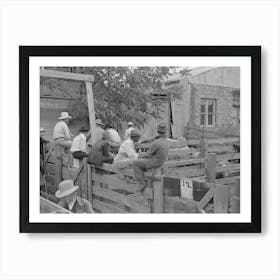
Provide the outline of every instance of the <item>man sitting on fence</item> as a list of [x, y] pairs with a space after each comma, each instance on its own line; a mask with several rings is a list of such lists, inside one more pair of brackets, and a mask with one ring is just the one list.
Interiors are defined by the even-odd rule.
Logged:
[[124, 168], [133, 163], [134, 160], [138, 158], [138, 153], [136, 152], [135, 145], [139, 140], [140, 136], [140, 134], [137, 130], [133, 129], [130, 133], [130, 137], [124, 141], [121, 145], [118, 153], [114, 160], [114, 164], [119, 168]]
[[111, 151], [115, 154], [117, 154], [121, 144], [121, 139], [117, 130], [114, 129], [112, 124], [111, 123], [107, 123], [104, 128], [107, 133], [108, 131], [110, 138], [109, 142]]
[[154, 141], [148, 151], [144, 153], [140, 153], [138, 157], [133, 163], [134, 176], [136, 181], [139, 185], [139, 191], [143, 190], [148, 185], [144, 178], [144, 172], [148, 169], [161, 167], [167, 159], [169, 151], [169, 146], [168, 142], [166, 138], [166, 127], [163, 123], [158, 125], [158, 130], [157, 128], [158, 135], [157, 139]]
[[102, 139], [95, 142], [90, 153], [89, 154], [88, 159], [88, 163], [93, 164], [97, 166], [102, 166], [103, 163], [112, 163], [113, 161], [113, 157], [111, 153], [109, 151], [109, 141], [110, 137], [108, 133], [106, 132], [104, 132], [102, 136]]
[[79, 186], [75, 186], [72, 180], [65, 180], [60, 183], [58, 187], [59, 187], [58, 191], [55, 194], [55, 196], [62, 200], [57, 204], [64, 208], [74, 213], [94, 213], [93, 209], [89, 201], [78, 196], [76, 191], [78, 190]]

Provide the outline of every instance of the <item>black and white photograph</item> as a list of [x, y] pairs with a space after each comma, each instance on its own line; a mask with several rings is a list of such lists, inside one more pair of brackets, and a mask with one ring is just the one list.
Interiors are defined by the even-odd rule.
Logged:
[[[198, 48], [188, 47], [118, 47], [99, 48], [41, 47], [29, 48], [21, 46], [22, 66], [29, 68], [29, 130], [32, 135], [40, 135], [40, 147], [35, 137], [29, 137], [30, 155], [32, 175], [29, 179], [29, 222], [52, 223], [65, 227], [66, 223], [103, 224], [95, 227], [93, 231], [126, 231], [133, 223], [135, 227], [128, 230], [137, 231], [144, 222], [148, 227], [142, 227], [141, 231], [151, 230], [162, 231], [168, 230], [169, 223], [185, 226], [196, 225], [187, 229], [194, 232], [200, 223], [208, 231], [237, 231], [249, 224], [254, 225], [249, 231], [258, 229], [258, 188], [255, 176], [251, 177], [251, 156], [259, 156], [258, 137], [252, 138], [251, 133], [259, 128], [257, 122], [251, 128], [251, 102], [258, 104], [258, 60], [260, 53], [260, 47], [200, 47], [200, 53], [204, 51], [204, 56], [196, 56]], [[57, 56], [51, 57], [45, 55], [48, 51], [57, 52]], [[22, 206], [27, 195], [22, 185]], [[27, 52], [31, 53], [27, 65], [24, 60]], [[41, 56], [32, 56], [33, 51], [42, 52]], [[117, 223], [116, 227], [103, 229], [113, 223]], [[84, 50], [93, 55], [85, 57]], [[34, 160], [39, 157], [40, 150], [40, 164]], [[22, 207], [23, 216], [27, 207]], [[256, 107], [252, 114], [258, 114]], [[74, 55], [68, 57], [69, 50]], [[26, 79], [22, 78], [23, 88]]]
[[174, 67], [134, 67], [40, 67], [40, 209], [41, 213], [129, 213], [240, 213], [240, 67]]

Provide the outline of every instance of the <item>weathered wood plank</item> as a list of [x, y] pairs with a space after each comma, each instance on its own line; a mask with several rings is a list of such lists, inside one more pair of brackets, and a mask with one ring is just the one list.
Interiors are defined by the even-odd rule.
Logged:
[[72, 213], [72, 212], [64, 208], [63, 208], [57, 204], [56, 204], [53, 202], [42, 197], [40, 197], [40, 213], [57, 213], [55, 212], [64, 213]]
[[219, 184], [225, 185], [229, 185], [233, 183], [234, 183], [235, 180], [241, 177], [239, 176], [231, 176], [233, 177], [228, 177], [224, 178], [216, 179], [216, 182]]
[[217, 155], [217, 161], [222, 161], [229, 160], [240, 159], [240, 153], [228, 153], [230, 154]]
[[102, 213], [130, 213], [122, 209], [117, 207], [103, 202], [95, 199], [93, 199], [92, 205], [93, 203], [93, 208], [100, 211]]
[[209, 190], [198, 203], [198, 207], [201, 209], [203, 209], [209, 202], [213, 197], [214, 195], [214, 187], [210, 188]]
[[93, 95], [92, 84], [91, 82], [86, 82], [86, 89], [88, 105], [88, 110], [90, 123], [91, 141], [92, 146], [95, 142], [95, 135], [96, 129], [95, 116], [94, 99]]
[[45, 177], [47, 183], [53, 186], [55, 183], [55, 179], [54, 175], [52, 175], [46, 174]]
[[200, 169], [196, 168], [194, 169], [187, 167], [181, 167], [177, 168], [169, 168], [166, 170], [166, 174], [182, 177], [182, 176], [187, 177], [197, 177], [204, 176], [205, 174], [205, 170], [204, 168]]
[[88, 192], [87, 194], [88, 198], [87, 198], [92, 205], [93, 196], [92, 195], [92, 174], [91, 165], [87, 164], [86, 172], [87, 178], [87, 192]]
[[86, 74], [82, 74], [69, 72], [53, 70], [50, 70], [40, 69], [40, 76], [63, 79], [81, 81], [85, 81], [94, 82], [94, 76]]
[[227, 152], [231, 152], [233, 151], [233, 147], [231, 146], [211, 146], [213, 147], [208, 147], [208, 148], [207, 152], [210, 153], [216, 153]]
[[232, 143], [236, 143], [240, 142], [240, 138], [234, 137], [232, 138], [222, 138], [212, 139], [208, 139], [208, 144], [221, 144]]
[[130, 208], [132, 208], [139, 212], [140, 213], [149, 213], [151, 212], [150, 208], [146, 206], [139, 203], [128, 196], [123, 195], [116, 192], [111, 191], [100, 188], [94, 187], [93, 190], [93, 194], [98, 196], [103, 197], [107, 199], [124, 205]]
[[176, 149], [171, 149], [169, 152], [169, 157], [176, 156], [185, 156], [196, 153], [200, 152], [200, 150], [198, 149], [189, 149], [183, 148], [180, 148]]
[[54, 164], [48, 163], [47, 163], [45, 167], [45, 173], [48, 174], [54, 175], [55, 171], [54, 173]]
[[159, 180], [161, 181], [154, 181], [153, 184], [154, 197], [153, 200], [153, 213], [163, 213], [163, 180]]
[[211, 154], [211, 153], [207, 155], [207, 163], [206, 170], [207, 182], [209, 182], [214, 183], [216, 179], [216, 154]]
[[217, 172], [231, 171], [240, 170], [240, 164], [229, 164], [231, 165], [221, 166], [217, 166]]
[[203, 163], [205, 162], [205, 158], [198, 158], [196, 159], [192, 159], [176, 160], [172, 160], [172, 161], [170, 160], [165, 163], [163, 167], [174, 167], [185, 166], [194, 164], [198, 164]]

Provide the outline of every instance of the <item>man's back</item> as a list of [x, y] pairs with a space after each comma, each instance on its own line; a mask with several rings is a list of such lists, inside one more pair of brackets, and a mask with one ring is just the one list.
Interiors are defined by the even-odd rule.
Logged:
[[98, 140], [97, 143], [96, 141], [92, 147], [92, 150], [89, 155], [88, 158], [88, 162], [92, 164], [99, 165], [101, 165], [103, 161], [103, 157], [108, 157], [109, 155], [109, 144], [108, 140]]

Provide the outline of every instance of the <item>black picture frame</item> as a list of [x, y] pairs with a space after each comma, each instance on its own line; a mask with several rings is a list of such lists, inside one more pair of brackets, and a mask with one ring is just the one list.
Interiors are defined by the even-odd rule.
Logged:
[[[24, 233], [125, 233], [207, 233], [211, 232], [220, 233], [257, 233], [261, 232], [261, 46], [19, 46], [19, 98], [20, 104], [19, 108], [20, 120], [20, 214], [19, 232]], [[29, 124], [29, 98], [33, 98], [29, 94], [29, 58], [35, 56], [143, 56], [243, 56], [251, 57], [251, 168], [251, 223], [30, 223], [29, 218]]]

